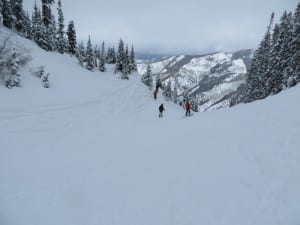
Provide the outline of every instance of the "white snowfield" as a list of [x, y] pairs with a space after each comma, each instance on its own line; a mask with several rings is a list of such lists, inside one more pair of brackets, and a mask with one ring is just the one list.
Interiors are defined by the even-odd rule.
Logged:
[[[113, 73], [90, 72], [76, 65], [75, 59], [68, 56], [44, 52], [28, 41], [20, 40], [31, 52], [33, 59], [22, 72], [23, 87], [9, 90], [0, 85], [0, 225], [200, 225], [299, 225], [300, 219], [300, 125], [299, 86], [277, 95], [256, 103], [203, 113], [195, 113], [191, 118], [185, 118], [183, 109], [173, 103], [165, 102], [160, 94], [155, 102], [151, 92], [141, 83], [139, 74], [133, 74], [128, 81], [119, 80]], [[45, 65], [45, 71], [50, 73], [50, 89], [42, 88], [41, 81], [30, 74], [29, 69]], [[162, 119], [158, 119], [158, 105], [164, 103], [166, 111]]]

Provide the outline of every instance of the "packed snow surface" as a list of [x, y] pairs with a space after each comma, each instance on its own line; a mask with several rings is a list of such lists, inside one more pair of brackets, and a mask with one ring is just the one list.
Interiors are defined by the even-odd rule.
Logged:
[[[22, 72], [23, 87], [9, 90], [0, 85], [0, 225], [151, 225], [197, 225], [201, 224], [224, 225], [298, 225], [300, 221], [300, 137], [300, 108], [299, 104], [300, 88], [296, 87], [276, 96], [251, 104], [203, 113], [195, 113], [191, 118], [185, 118], [183, 109], [169, 102], [165, 102], [161, 94], [155, 102], [151, 93], [140, 81], [140, 76], [134, 73], [128, 81], [119, 79], [112, 73], [90, 72], [78, 66], [74, 58], [64, 55], [44, 52], [28, 41], [22, 40], [30, 51], [33, 59]], [[45, 71], [50, 73], [50, 89], [44, 89], [38, 78], [31, 75], [29, 69], [45, 65]], [[166, 111], [162, 119], [158, 119], [158, 105], [164, 103]]]

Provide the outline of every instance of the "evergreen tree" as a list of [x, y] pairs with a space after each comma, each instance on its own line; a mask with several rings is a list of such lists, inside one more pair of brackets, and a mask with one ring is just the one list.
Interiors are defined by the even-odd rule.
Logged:
[[54, 0], [42, 0], [42, 18], [44, 26], [48, 29], [50, 25], [53, 21], [52, 19], [51, 6], [54, 2]]
[[272, 35], [271, 43], [272, 47], [275, 46], [276, 42], [277, 43], [280, 33], [280, 28], [278, 24], [275, 24]]
[[247, 74], [245, 88], [245, 92], [243, 95], [243, 102], [248, 103], [256, 100], [259, 99], [262, 93], [261, 92], [264, 88], [263, 83], [261, 77], [258, 76], [259, 59], [258, 54], [259, 56], [259, 52], [256, 50], [254, 53], [251, 64], [251, 66]]
[[173, 99], [172, 86], [171, 80], [170, 78], [165, 86], [164, 84], [163, 90], [163, 94], [164, 96], [168, 101], [173, 100], [172, 97]]
[[23, 9], [23, 0], [10, 0], [12, 13], [15, 19], [15, 29], [19, 32], [23, 34], [25, 29], [25, 13]]
[[251, 102], [256, 100], [265, 98], [268, 94], [266, 88], [266, 81], [268, 78], [268, 67], [270, 58], [271, 48], [271, 29], [274, 19], [274, 13], [272, 13], [269, 25], [263, 39], [260, 44], [257, 50], [255, 51], [250, 68], [247, 75], [246, 84], [245, 95], [243, 99], [244, 102]]
[[128, 46], [126, 46], [124, 56], [123, 65], [123, 69], [121, 78], [124, 79], [129, 79], [129, 76], [128, 76], [130, 73], [130, 62], [129, 53]]
[[44, 25], [45, 28], [47, 33], [47, 37], [48, 47], [49, 51], [54, 51], [58, 50], [56, 48], [56, 37], [57, 31], [55, 18], [52, 14], [52, 18], [51, 21], [48, 25], [48, 27], [47, 27]]
[[124, 69], [124, 65], [125, 53], [124, 44], [123, 40], [120, 40], [119, 43], [118, 50], [116, 58], [116, 62], [115, 73], [121, 72], [122, 74]]
[[28, 11], [25, 15], [24, 26], [23, 34], [25, 38], [30, 39], [34, 38], [32, 36], [32, 22], [28, 13]]
[[274, 74], [278, 74], [274, 72], [275, 68], [276, 68], [275, 65], [277, 65], [279, 61], [279, 53], [280, 45], [278, 45], [278, 41], [280, 33], [280, 26], [277, 24], [275, 24], [271, 38], [271, 48], [269, 56], [267, 71], [265, 75], [264, 76], [264, 81], [263, 79], [265, 86], [266, 96], [268, 96], [271, 94], [272, 90], [272, 81], [274, 78], [275, 77]]
[[83, 66], [84, 66], [85, 58], [86, 58], [86, 54], [85, 54], [86, 52], [85, 47], [83, 42], [81, 41], [78, 46], [77, 48], [76, 55], [77, 58], [80, 65]]
[[106, 60], [108, 64], [115, 64], [116, 62], [116, 57], [115, 48], [113, 47], [109, 47], [107, 51], [107, 53]]
[[152, 72], [151, 66], [149, 63], [147, 66], [146, 73], [142, 75], [142, 81], [145, 85], [149, 87], [150, 91], [151, 90], [153, 85]]
[[300, 82], [300, 3], [298, 3], [297, 7], [294, 14], [293, 27], [293, 39], [291, 43], [291, 50], [292, 48], [290, 59], [289, 68], [291, 69], [290, 71], [291, 77], [289, 81], [289, 86], [293, 86], [295, 84]]
[[77, 44], [76, 35], [75, 26], [73, 21], [70, 21], [69, 25], [68, 26], [67, 34], [68, 38], [68, 51], [71, 55], [75, 55], [76, 54], [76, 50]]
[[131, 48], [130, 55], [129, 66], [130, 72], [137, 71], [137, 67], [135, 59], [135, 53], [133, 45]]
[[47, 38], [47, 34], [45, 26], [42, 24], [42, 20], [41, 13], [36, 4], [34, 6], [34, 11], [32, 17], [32, 33], [33, 39], [39, 46], [47, 51], [49, 50], [48, 45]]
[[294, 38], [293, 31], [293, 18], [292, 13], [288, 13], [286, 19], [284, 26], [285, 27], [282, 27], [284, 35], [283, 38], [283, 44], [280, 53], [281, 60], [280, 61], [280, 65], [283, 76], [283, 80], [282, 87], [283, 89], [287, 87], [288, 81], [292, 74], [293, 73], [292, 68], [290, 65], [291, 60], [294, 49], [293, 50], [292, 43]]
[[98, 46], [96, 45], [93, 50], [94, 62], [94, 67], [98, 67], [98, 62], [100, 59], [100, 50]]
[[269, 75], [267, 82], [268, 90], [270, 94], [276, 94], [280, 92], [283, 88], [284, 77], [283, 74], [283, 68], [281, 68], [283, 48], [286, 37], [285, 33], [287, 28], [286, 25], [288, 18], [288, 13], [285, 11], [283, 15], [280, 20], [279, 29], [279, 36], [277, 33], [273, 35], [273, 40], [277, 39], [277, 40], [274, 46], [272, 46], [271, 54], [270, 58], [268, 75]]
[[10, 1], [6, 0], [3, 0], [2, 10], [3, 24], [5, 26], [8, 28], [13, 28], [14, 22], [13, 14], [12, 13]]
[[105, 64], [105, 46], [104, 42], [102, 42], [100, 54], [99, 63], [99, 69], [101, 72], [105, 72], [106, 71]]
[[57, 41], [57, 49], [59, 53], [63, 54], [65, 52], [66, 48], [66, 43], [67, 43], [65, 38], [64, 23], [64, 17], [62, 9], [62, 5], [61, 0], [58, 0], [58, 9], [57, 7], [58, 15], [58, 24]]
[[21, 66], [20, 67], [20, 62], [18, 57], [16, 51], [14, 50], [10, 59], [7, 66], [9, 70], [9, 75], [10, 76], [6, 77], [6, 87], [10, 88], [15, 87], [19, 87], [21, 84], [20, 75], [18, 72]]
[[259, 100], [260, 99], [267, 97], [269, 94], [267, 90], [266, 85], [268, 78], [269, 60], [270, 60], [272, 44], [271, 41], [271, 30], [274, 19], [274, 13], [272, 13], [269, 25], [266, 32], [263, 40], [260, 45], [259, 50], [261, 52], [259, 56], [258, 75], [258, 76], [262, 77], [263, 87], [263, 89], [259, 91], [261, 92], [259, 96], [257, 96]]
[[49, 78], [50, 74], [48, 72], [47, 74], [43, 74], [41, 77], [43, 87], [45, 88], [49, 88], [50, 87], [49, 82]]
[[90, 36], [89, 37], [87, 44], [86, 52], [85, 56], [86, 54], [86, 60], [85, 58], [86, 64], [86, 68], [89, 70], [93, 70], [95, 66], [94, 63], [94, 58], [93, 49]]
[[108, 47], [107, 50], [106, 59], [106, 63], [111, 64], [110, 62], [111, 48], [112, 47]]
[[111, 60], [112, 64], [116, 64], [117, 58], [116, 60], [116, 56], [115, 47], [113, 46], [111, 50], [111, 56], [112, 62]]

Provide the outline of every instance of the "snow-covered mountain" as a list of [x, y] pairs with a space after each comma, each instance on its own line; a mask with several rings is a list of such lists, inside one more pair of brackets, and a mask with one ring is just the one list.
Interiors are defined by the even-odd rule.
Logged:
[[164, 60], [170, 57], [170, 55], [166, 54], [150, 54], [142, 53], [138, 53], [136, 54], [137, 62], [142, 64], [143, 63], [150, 63]]
[[[165, 86], [171, 81], [172, 92], [173, 91], [179, 100], [184, 96], [189, 96], [193, 101], [198, 103], [198, 110], [203, 111], [210, 109], [214, 109], [229, 106], [230, 98], [241, 84], [245, 81], [245, 75], [249, 66], [252, 54], [252, 50], [243, 50], [233, 53], [229, 53], [221, 52], [198, 56], [182, 55], [171, 57], [167, 59], [150, 64], [154, 78], [159, 74]], [[142, 63], [138, 65], [139, 74], [144, 74], [146, 71], [147, 63]]]
[[[0, 224], [7, 225], [88, 225], [169, 224], [174, 225], [199, 224], [238, 225], [244, 224], [267, 225], [281, 224], [294, 225], [299, 223], [300, 201], [300, 138], [300, 104], [294, 104], [300, 100], [300, 86], [290, 89], [270, 98], [247, 105], [241, 105], [231, 108], [197, 114], [185, 119], [184, 110], [171, 102], [166, 102], [160, 92], [157, 101], [153, 100], [152, 93], [141, 83], [139, 74], [130, 75], [130, 80], [120, 80], [113, 72], [113, 68], [108, 68], [108, 73], [90, 72], [80, 67], [74, 58], [56, 53], [49, 53], [42, 50], [33, 43], [20, 37], [14, 36], [14, 41], [28, 50], [32, 60], [20, 71], [23, 87], [10, 89], [0, 86]], [[31, 73], [32, 69], [42, 65], [50, 75], [50, 89], [42, 88], [40, 79]], [[162, 119], [158, 119], [158, 105], [164, 103], [166, 110]]]

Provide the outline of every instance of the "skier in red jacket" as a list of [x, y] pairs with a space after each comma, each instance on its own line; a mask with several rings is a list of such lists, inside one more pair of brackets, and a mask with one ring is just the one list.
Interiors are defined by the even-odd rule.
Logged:
[[190, 112], [191, 106], [191, 105], [189, 101], [186, 101], [185, 105], [186, 113], [186, 117], [189, 116], [191, 116], [191, 110]]

